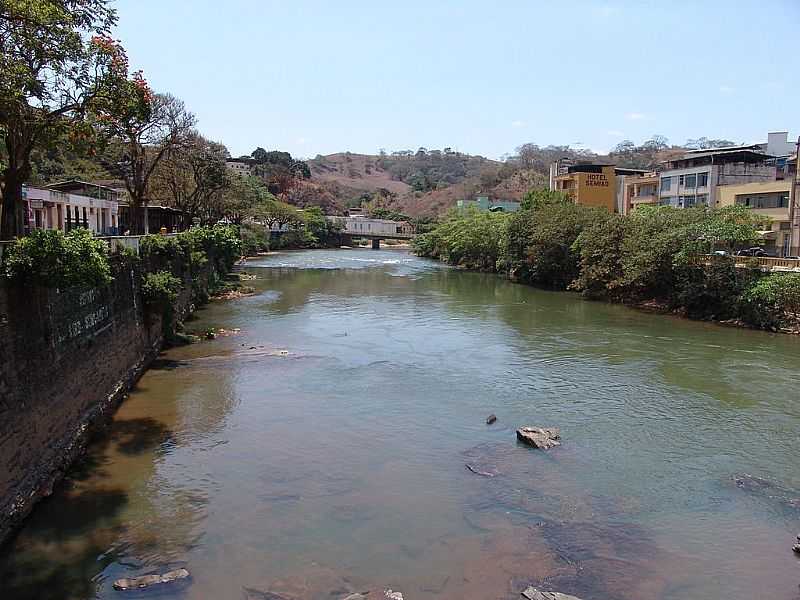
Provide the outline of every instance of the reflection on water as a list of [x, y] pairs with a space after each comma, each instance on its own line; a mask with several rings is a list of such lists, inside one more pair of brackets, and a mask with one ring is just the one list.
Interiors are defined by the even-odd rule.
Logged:
[[[493, 276], [458, 271], [396, 251], [355, 250], [284, 253], [249, 262], [259, 295], [207, 307], [190, 327], [221, 326], [240, 333], [165, 353], [118, 412], [110, 433], [93, 444], [87, 458], [52, 497], [41, 504], [0, 558], [3, 598], [111, 598], [113, 579], [186, 566], [192, 573], [191, 586], [164, 590], [160, 598], [338, 598], [358, 590], [401, 589], [409, 599], [515, 598], [530, 583], [594, 599], [796, 598], [798, 561], [790, 549], [798, 524], [791, 495], [800, 488], [800, 467], [797, 460], [799, 340], [658, 316], [515, 285]], [[560, 425], [565, 445], [548, 454], [517, 445], [513, 429], [522, 424]], [[736, 486], [733, 474], [755, 473], [778, 487]], [[497, 424], [485, 426], [488, 413], [497, 413]]]

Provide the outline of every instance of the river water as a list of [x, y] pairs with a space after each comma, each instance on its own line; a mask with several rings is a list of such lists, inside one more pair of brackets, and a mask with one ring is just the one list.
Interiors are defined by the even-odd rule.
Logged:
[[[213, 599], [342, 598], [352, 591], [399, 589], [407, 600], [516, 598], [528, 583], [593, 599], [798, 599], [800, 560], [790, 549], [799, 530], [800, 339], [681, 320], [513, 284], [495, 276], [463, 272], [398, 251], [364, 250], [279, 253], [247, 263], [258, 295], [209, 305], [188, 328], [224, 327], [230, 335], [165, 352], [118, 411], [110, 433], [92, 444], [87, 458], [34, 514], [0, 556], [0, 598], [128, 598], [112, 589], [114, 579], [184, 567], [193, 574], [189, 583], [161, 589], [157, 598]], [[561, 427], [563, 446], [544, 453], [516, 443], [515, 428], [525, 424]], [[499, 418], [493, 426], [484, 424], [490, 412]], [[761, 479], [733, 480], [744, 473]]]

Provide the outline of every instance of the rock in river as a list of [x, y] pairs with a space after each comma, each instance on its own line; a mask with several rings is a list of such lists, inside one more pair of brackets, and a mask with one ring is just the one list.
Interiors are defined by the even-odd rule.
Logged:
[[520, 594], [529, 600], [580, 600], [579, 598], [569, 595], [557, 592], [547, 592], [541, 591], [531, 586], [525, 590]]
[[190, 575], [188, 570], [181, 568], [160, 575], [156, 574], [148, 575], [132, 578], [124, 578], [116, 580], [113, 584], [114, 589], [122, 591], [146, 588], [160, 584], [171, 583], [180, 580], [187, 579]]
[[394, 591], [390, 589], [385, 589], [384, 594], [387, 600], [403, 600], [403, 596], [401, 592], [397, 591]]
[[496, 422], [497, 420], [497, 418], [495, 414], [492, 414], [487, 417], [486, 422], [487, 425], [490, 425]]
[[519, 440], [535, 448], [544, 449], [549, 449], [553, 447], [561, 445], [560, 438], [560, 429], [553, 427], [546, 428], [530, 427], [525, 426], [518, 429], [516, 433]]

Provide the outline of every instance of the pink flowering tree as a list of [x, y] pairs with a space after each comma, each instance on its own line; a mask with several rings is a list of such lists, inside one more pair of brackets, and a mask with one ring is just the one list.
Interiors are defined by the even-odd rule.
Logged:
[[[115, 114], [129, 84], [147, 88], [139, 73], [129, 79], [127, 58], [121, 44], [108, 36], [117, 16], [105, 0], [1, 0], [0, 7], [0, 135], [4, 147], [0, 155], [0, 193], [2, 197], [2, 213], [0, 217], [0, 238], [9, 239], [23, 232], [22, 186], [31, 176], [31, 153], [36, 148], [47, 148], [68, 133], [67, 138], [91, 151], [97, 143], [96, 132], [91, 123], [90, 114], [107, 115]], [[148, 101], [149, 92], [142, 89], [135, 103], [143, 107]]]

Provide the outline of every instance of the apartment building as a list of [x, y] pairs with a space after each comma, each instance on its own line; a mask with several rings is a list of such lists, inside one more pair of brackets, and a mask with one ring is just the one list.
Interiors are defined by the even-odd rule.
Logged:
[[742, 206], [752, 209], [755, 213], [763, 215], [771, 220], [770, 227], [761, 232], [764, 244], [764, 248], [768, 254], [782, 257], [791, 255], [791, 232], [790, 196], [792, 184], [790, 179], [721, 186], [718, 191], [718, 199], [715, 206], [722, 207], [735, 205]]
[[755, 145], [687, 151], [682, 157], [665, 163], [665, 168], [659, 175], [659, 205], [685, 208], [699, 205], [716, 206], [718, 201], [718, 191], [721, 186], [774, 181], [777, 173], [775, 157], [763, 153], [759, 144]]
[[625, 177], [622, 183], [623, 189], [622, 196], [623, 197], [621, 214], [628, 214], [637, 208], [644, 205], [657, 205], [659, 201], [659, 175], [653, 172], [643, 174]]

